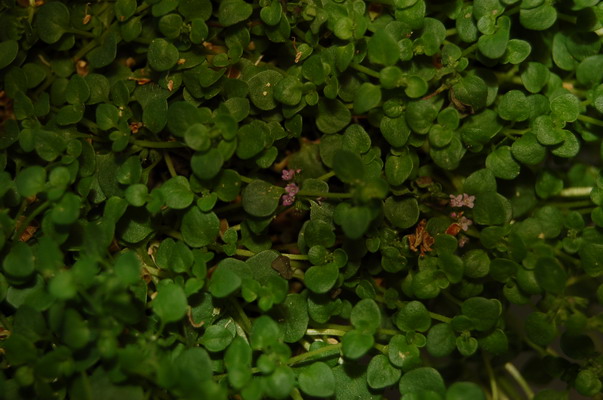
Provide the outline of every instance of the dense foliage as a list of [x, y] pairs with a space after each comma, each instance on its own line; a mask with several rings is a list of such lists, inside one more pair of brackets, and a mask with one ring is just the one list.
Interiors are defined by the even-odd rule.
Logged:
[[304, 398], [375, 399], [393, 395], [408, 400], [567, 399], [577, 393], [602, 399], [603, 357], [603, 179], [600, 174], [603, 101], [602, 6], [597, 0], [258, 0], [160, 0], [68, 1], [0, 0], [0, 79], [3, 90], [0, 137], [0, 396], [9, 399], [300, 399]]

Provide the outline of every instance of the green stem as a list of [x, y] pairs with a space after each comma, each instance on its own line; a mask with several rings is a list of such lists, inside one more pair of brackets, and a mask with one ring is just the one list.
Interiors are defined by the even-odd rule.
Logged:
[[457, 34], [457, 29], [455, 28], [451, 28], [446, 30], [446, 37], [452, 36]]
[[302, 254], [301, 254], [282, 253], [281, 254], [282, 256], [286, 256], [287, 257], [291, 260], [305, 261], [309, 259], [308, 255]]
[[78, 29], [72, 28], [69, 29], [64, 32], [70, 33], [81, 36], [89, 38], [96, 38], [96, 36], [90, 32]]
[[178, 142], [159, 142], [147, 140], [133, 140], [132, 144], [142, 147], [151, 148], [163, 149], [178, 148], [182, 148], [187, 146]]
[[584, 115], [579, 115], [578, 118], [578, 120], [594, 125], [603, 127], [603, 121], [600, 120], [595, 118]]
[[330, 353], [341, 348], [341, 343], [336, 343], [338, 344], [329, 345], [319, 348], [319, 349], [304, 353], [294, 357], [290, 358], [287, 362], [288, 365], [292, 365], [301, 363], [309, 359], [315, 358], [322, 355], [326, 352], [328, 356]]
[[247, 335], [249, 335], [251, 331], [252, 327], [252, 323], [251, 322], [242, 308], [239, 302], [235, 299], [231, 297], [229, 300], [229, 304], [230, 304], [235, 314], [233, 317], [238, 324], [240, 325]]
[[235, 251], [235, 255], [241, 256], [244, 257], [251, 257], [257, 254], [253, 252], [248, 250], [242, 249], [236, 249]]
[[343, 330], [327, 328], [325, 329], [315, 329], [311, 328], [306, 330], [306, 335], [315, 336], [324, 336], [322, 335], [331, 336], [343, 336], [348, 332], [344, 330]]
[[357, 63], [351, 63], [350, 66], [351, 68], [356, 70], [367, 75], [378, 79], [380, 78], [380, 74], [377, 72], [369, 68]]
[[463, 51], [461, 56], [464, 57], [471, 53], [476, 49], [477, 49], [477, 43], [474, 43], [468, 47]]
[[560, 20], [568, 22], [575, 25], [577, 21], [577, 17], [557, 12], [557, 18]]
[[593, 187], [571, 187], [569, 188], [563, 189], [558, 195], [558, 196], [565, 197], [589, 197]]
[[489, 380], [492, 396], [492, 400], [499, 400], [498, 386], [496, 380], [490, 361], [490, 360], [487, 355], [483, 352], [482, 353], [482, 357], [488, 374]]
[[348, 193], [338, 193], [324, 192], [308, 190], [301, 190], [296, 194], [299, 196], [317, 197], [328, 198], [343, 199], [352, 198], [354, 194]]
[[178, 175], [175, 170], [171, 157], [169, 156], [168, 152], [163, 152], [164, 160], [171, 176], [174, 177], [178, 176]]
[[98, 45], [97, 39], [92, 40], [82, 47], [80, 49], [73, 57], [72, 59], [76, 62], [83, 58], [87, 53], [97, 47]]
[[387, 355], [388, 351], [388, 346], [377, 343], [376, 343], [372, 346], [381, 352], [382, 353]]
[[573, 209], [586, 207], [591, 206], [593, 205], [592, 201], [589, 199], [587, 200], [582, 200], [566, 202], [553, 202], [546, 204], [549, 206], [562, 208], [569, 209]]
[[299, 389], [295, 388], [294, 388], [290, 394], [292, 399], [295, 400], [304, 400], [303, 397], [299, 391]]
[[431, 312], [430, 313], [430, 317], [435, 320], [446, 323], [450, 323], [452, 319], [448, 317], [443, 316], [443, 315]]
[[335, 172], [333, 171], [331, 171], [317, 178], [316, 179], [325, 181], [329, 179], [331, 177], [335, 176]]
[[46, 201], [40, 205], [30, 214], [29, 214], [21, 224], [12, 237], [13, 240], [19, 240], [19, 239], [25, 230], [34, 219], [45, 210], [50, 206], [50, 202]]
[[255, 179], [250, 178], [242, 175], [240, 175], [240, 177], [241, 181], [242, 181], [248, 184], [254, 181]]
[[508, 362], [504, 366], [507, 371], [519, 385], [526, 395], [528, 399], [533, 399], [534, 394], [530, 387], [521, 374], [512, 363]]

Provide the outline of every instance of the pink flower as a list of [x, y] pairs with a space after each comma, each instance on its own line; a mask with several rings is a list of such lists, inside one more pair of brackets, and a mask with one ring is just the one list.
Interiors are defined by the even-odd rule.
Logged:
[[285, 193], [282, 197], [282, 205], [286, 206], [290, 206], [294, 203], [296, 194], [299, 192], [299, 187], [294, 183], [290, 183], [286, 185], [285, 189], [286, 195]]
[[454, 195], [450, 195], [450, 206], [452, 207], [459, 208], [464, 207], [473, 208], [474, 204], [475, 196], [469, 195], [465, 193], [456, 196]]
[[463, 207], [463, 195], [461, 194], [457, 196], [454, 195], [450, 195], [450, 206], [453, 207], [459, 207], [457, 208]]
[[466, 207], [470, 208], [474, 208], [474, 204], [475, 196], [471, 195], [463, 194], [464, 198], [463, 199], [463, 203]]
[[462, 248], [463, 247], [468, 243], [470, 239], [467, 236], [461, 235], [460, 239], [458, 241], [458, 246]]
[[459, 224], [463, 230], [463, 231], [467, 231], [469, 228], [473, 223], [473, 221], [469, 219], [462, 215], [458, 222]]
[[286, 194], [282, 196], [282, 205], [285, 206], [291, 206], [294, 202], [296, 197]]
[[295, 175], [301, 173], [301, 169], [295, 169], [297, 170], [289, 169], [283, 169], [282, 172], [282, 179], [285, 181], [289, 181], [293, 179], [294, 179]]
[[287, 193], [289, 195], [294, 197], [299, 191], [299, 187], [295, 183], [291, 183], [286, 185], [285, 190]]

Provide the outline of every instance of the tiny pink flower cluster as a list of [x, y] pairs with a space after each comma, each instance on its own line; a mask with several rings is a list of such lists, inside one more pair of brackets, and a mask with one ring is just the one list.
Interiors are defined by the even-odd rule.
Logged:
[[282, 197], [282, 204], [285, 206], [289, 206], [293, 204], [295, 200], [295, 196], [299, 191], [299, 187], [294, 183], [290, 183], [286, 185], [285, 189], [286, 193]]
[[450, 215], [451, 218], [457, 219], [457, 222], [463, 231], [467, 231], [469, 228], [473, 223], [473, 221], [463, 215], [463, 212], [458, 213], [454, 212], [453, 211]]
[[282, 179], [285, 181], [291, 181], [293, 178], [294, 180], [295, 175], [301, 173], [301, 169], [295, 169], [297, 170], [289, 169], [283, 169], [282, 172]]
[[[295, 201], [295, 196], [299, 191], [299, 187], [294, 183], [288, 183], [285, 188], [286, 193], [282, 197], [282, 205], [287, 206], [292, 205]], [[295, 175], [300, 173], [301, 169], [294, 170], [292, 169], [284, 169], [282, 172], [282, 179], [285, 181], [290, 181], [294, 179]]]
[[457, 195], [459, 196], [451, 195], [450, 196], [450, 206], [453, 207], [459, 208], [464, 207], [473, 208], [474, 204], [475, 196], [469, 195], [465, 193], [461, 194]]

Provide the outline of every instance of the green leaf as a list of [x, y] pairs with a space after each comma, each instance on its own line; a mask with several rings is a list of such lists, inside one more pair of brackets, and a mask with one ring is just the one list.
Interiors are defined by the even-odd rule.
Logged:
[[244, 264], [241, 260], [226, 259], [218, 264], [218, 266], [212, 275], [209, 286], [209, 290], [214, 297], [221, 298], [227, 297], [239, 289], [243, 281], [239, 273], [237, 273], [237, 269], [243, 268]]
[[391, 363], [405, 371], [408, 371], [419, 366], [421, 364], [421, 360], [419, 348], [414, 344], [409, 344], [406, 337], [402, 335], [394, 335], [391, 339], [388, 346], [388, 356]]
[[437, 357], [444, 357], [450, 355], [456, 347], [456, 337], [450, 325], [446, 323], [441, 323], [435, 325], [428, 330], [426, 348], [430, 355]]
[[550, 318], [545, 314], [541, 312], [535, 311], [528, 316], [525, 322], [525, 329], [527, 337], [535, 343], [541, 346], [548, 346], [554, 339], [557, 335], [557, 330], [551, 318]]
[[105, 35], [101, 42], [101, 45], [90, 51], [86, 56], [89, 62], [91, 67], [96, 68], [100, 68], [105, 67], [112, 63], [115, 60], [117, 52], [117, 45], [119, 36], [116, 32], [110, 31]]
[[484, 192], [476, 195], [475, 204], [473, 211], [473, 218], [476, 223], [483, 225], [499, 225], [504, 224], [510, 221], [512, 213], [511, 203], [503, 196], [494, 192]]
[[34, 272], [35, 267], [34, 262], [34, 256], [30, 247], [25, 242], [16, 242], [5, 257], [2, 263], [3, 271], [9, 278], [13, 278], [19, 281], [22, 281], [30, 277]]
[[536, 7], [527, 9], [522, 7], [520, 10], [520, 22], [522, 26], [528, 29], [539, 31], [545, 30], [551, 27], [555, 22], [557, 18], [557, 13], [555, 8], [551, 5], [547, 3], [544, 3]]
[[36, 18], [35, 21], [38, 35], [42, 41], [48, 44], [53, 44], [59, 41], [63, 35], [68, 30], [70, 23], [70, 12], [66, 5], [60, 2], [51, 2], [43, 5], [35, 14]]
[[381, 389], [396, 384], [400, 378], [402, 372], [393, 366], [385, 355], [379, 354], [372, 358], [367, 369], [367, 382], [369, 386], [374, 389]]
[[508, 42], [506, 51], [503, 57], [503, 62], [513, 64], [520, 64], [530, 55], [532, 48], [529, 42], [519, 39], [512, 39]]
[[301, 294], [291, 293], [286, 296], [284, 303], [278, 305], [271, 310], [279, 324], [280, 328], [284, 334], [284, 341], [287, 343], [295, 343], [305, 335], [309, 320], [308, 311], [308, 305], [306, 299]]
[[350, 182], [355, 182], [364, 178], [365, 171], [365, 167], [359, 155], [351, 151], [345, 150], [342, 149], [336, 152], [333, 157], [332, 167], [338, 178], [345, 182], [352, 183]]
[[396, 326], [403, 331], [408, 332], [417, 331], [424, 332], [428, 330], [431, 325], [431, 317], [427, 309], [424, 304], [418, 301], [409, 301], [397, 314], [395, 320]]
[[468, 107], [471, 113], [472, 113], [485, 107], [487, 99], [488, 91], [486, 84], [481, 78], [475, 75], [470, 75], [464, 78], [451, 87], [451, 95], [459, 102]]
[[378, 329], [381, 324], [381, 313], [379, 308], [375, 301], [371, 299], [362, 299], [352, 309], [350, 319], [353, 326], [360, 331], [373, 333]]
[[81, 198], [73, 193], [68, 192], [63, 195], [60, 200], [52, 209], [50, 214], [53, 222], [59, 225], [70, 225], [77, 221], [80, 214]]
[[342, 338], [342, 352], [345, 357], [350, 359], [355, 360], [365, 355], [372, 347], [374, 343], [374, 338], [372, 334], [364, 333], [358, 330], [350, 330]]
[[527, 65], [521, 74], [521, 79], [524, 86], [529, 92], [533, 93], [537, 93], [541, 91], [548, 82], [550, 73], [548, 68], [543, 64], [536, 62], [528, 62]]
[[315, 362], [308, 367], [303, 369], [298, 376], [298, 380], [300, 388], [306, 395], [317, 397], [329, 397], [335, 394], [335, 380], [333, 372], [329, 366], [322, 362]]
[[470, 319], [474, 328], [479, 331], [486, 331], [494, 327], [498, 320], [498, 319], [502, 312], [502, 307], [499, 301], [495, 299], [488, 299], [481, 297], [474, 297], [464, 301], [461, 307], [462, 313]]
[[186, 296], [182, 287], [168, 280], [162, 280], [157, 290], [157, 295], [151, 304], [153, 311], [161, 320], [165, 324], [178, 321], [183, 318], [186, 313], [187, 303]]
[[394, 186], [398, 186], [408, 179], [414, 167], [413, 160], [408, 153], [409, 152], [405, 152], [399, 156], [391, 155], [387, 157], [385, 165], [385, 173], [388, 183]]
[[230, 26], [245, 20], [251, 16], [252, 12], [252, 6], [244, 1], [240, 0], [226, 0], [220, 2], [218, 12], [218, 16], [220, 24], [224, 26]]
[[388, 66], [395, 64], [399, 59], [399, 48], [396, 40], [390, 33], [383, 29], [380, 29], [375, 32], [368, 42], [368, 52], [369, 60], [373, 63]]
[[218, 325], [213, 325], [208, 327], [205, 331], [203, 335], [199, 340], [202, 345], [210, 352], [218, 352], [222, 351], [227, 348], [233, 339], [233, 336], [230, 331], [222, 326]]
[[181, 229], [182, 235], [185, 242], [192, 247], [201, 247], [206, 246], [214, 242], [219, 233], [219, 220], [215, 213], [212, 212], [208, 213], [201, 212], [198, 207], [193, 206], [183, 215]]
[[568, 279], [567, 274], [557, 259], [553, 257], [540, 257], [536, 263], [535, 274], [539, 284], [546, 291], [556, 294], [562, 293], [565, 288], [567, 279]]
[[241, 127], [237, 133], [238, 141], [236, 153], [239, 158], [244, 159], [249, 159], [261, 153], [270, 143], [270, 134], [268, 126], [266, 124], [259, 121], [254, 121], [249, 124], [246, 124]]
[[493, 172], [494, 175], [499, 178], [509, 180], [515, 179], [520, 173], [520, 165], [515, 160], [512, 155], [511, 148], [508, 146], [500, 146], [486, 157], [486, 167]]
[[161, 242], [156, 254], [155, 261], [158, 266], [167, 270], [170, 269], [177, 273], [187, 272], [192, 265], [194, 260], [193, 254], [189, 247], [180, 241], [175, 241], [171, 238], [167, 238]]
[[46, 171], [43, 167], [36, 165], [25, 168], [18, 174], [15, 181], [17, 190], [20, 195], [24, 197], [31, 197], [44, 190], [46, 182]]
[[524, 93], [518, 90], [511, 90], [503, 95], [500, 100], [497, 110], [500, 117], [503, 119], [510, 121], [523, 121], [529, 118], [530, 106]]
[[483, 55], [489, 58], [494, 59], [502, 57], [505, 53], [509, 39], [510, 33], [511, 21], [508, 16], [503, 15], [497, 19], [497, 27], [495, 32], [491, 34], [486, 34], [479, 37], [478, 42], [478, 48]]
[[328, 264], [320, 266], [311, 266], [306, 272], [304, 278], [304, 282], [307, 288], [316, 293], [326, 293], [333, 288], [339, 275], [339, 270], [335, 264]]
[[264, 349], [274, 345], [276, 342], [280, 341], [282, 337], [282, 333], [277, 323], [273, 319], [266, 315], [262, 315], [254, 321], [250, 337], [251, 347], [256, 350]]
[[371, 84], [372, 83], [364, 82], [358, 89], [355, 96], [353, 105], [355, 114], [363, 114], [372, 109], [378, 106], [381, 101], [381, 91], [379, 86]]
[[419, 218], [419, 206], [416, 198], [396, 199], [393, 197], [388, 197], [385, 201], [383, 210], [386, 218], [391, 224], [398, 228], [405, 229], [409, 228], [417, 223]]
[[399, 391], [403, 396], [411, 393], [420, 394], [424, 391], [433, 391], [442, 395], [443, 396], [446, 390], [443, 379], [436, 369], [429, 367], [420, 367], [406, 373], [401, 378], [399, 384]]
[[18, 52], [19, 48], [18, 42], [14, 40], [7, 40], [0, 42], [0, 70], [6, 67], [12, 63], [16, 57]]
[[262, 180], [254, 180], [243, 189], [242, 198], [243, 209], [252, 216], [259, 217], [266, 217], [272, 215], [279, 205], [279, 200], [283, 192], [281, 188], [272, 185]]
[[370, 209], [365, 206], [351, 206], [347, 203], [342, 203], [335, 209], [334, 219], [337, 224], [341, 225], [346, 236], [351, 239], [358, 239], [364, 235], [373, 217]]
[[210, 179], [219, 174], [223, 164], [224, 164], [224, 157], [218, 148], [211, 148], [205, 152], [196, 152], [191, 158], [190, 162], [193, 173], [199, 178], [205, 180]]
[[249, 96], [252, 103], [258, 108], [265, 111], [274, 109], [277, 105], [275, 101], [274, 94], [275, 87], [282, 78], [282, 75], [278, 72], [271, 70], [266, 70], [255, 75], [248, 81], [249, 89]]
[[578, 117], [580, 113], [580, 102], [577, 97], [572, 94], [567, 93], [556, 97], [552, 100], [550, 104], [553, 117], [565, 122], [574, 122]]
[[536, 165], [543, 161], [546, 155], [546, 150], [538, 141], [536, 137], [533, 133], [529, 132], [523, 135], [518, 139], [514, 141], [511, 147], [511, 152], [514, 158], [526, 165]]
[[179, 57], [179, 51], [174, 45], [163, 39], [159, 38], [154, 40], [150, 43], [147, 54], [150, 67], [157, 71], [166, 71], [174, 67], [178, 61]]
[[486, 400], [486, 396], [480, 386], [474, 383], [470, 382], [454, 382], [448, 389], [446, 393], [446, 400]]
[[380, 129], [383, 135], [383, 136], [390, 145], [398, 148], [403, 146], [407, 141], [410, 135], [410, 130], [407, 124], [404, 115], [396, 118], [382, 117], [380, 124]]
[[193, 202], [194, 196], [190, 188], [188, 180], [182, 176], [176, 176], [168, 180], [162, 185], [160, 189], [162, 192], [167, 206], [173, 209], [185, 209]]
[[316, 124], [319, 130], [325, 134], [336, 133], [343, 130], [351, 121], [351, 114], [348, 108], [338, 100], [330, 100], [321, 98], [318, 103], [318, 111], [316, 119]]

